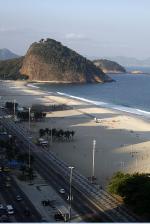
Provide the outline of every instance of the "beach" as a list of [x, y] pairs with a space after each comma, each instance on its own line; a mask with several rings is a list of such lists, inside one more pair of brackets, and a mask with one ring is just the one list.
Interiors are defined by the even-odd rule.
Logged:
[[[96, 140], [95, 149], [95, 171], [96, 183], [101, 186], [106, 187], [111, 177], [115, 172], [120, 171], [133, 173], [134, 172], [150, 172], [150, 154], [149, 150], [150, 146], [150, 125], [149, 120], [137, 115], [110, 109], [111, 108], [103, 108], [86, 102], [61, 95], [57, 95], [49, 92], [47, 93], [31, 85], [27, 86], [25, 81], [5, 81], [0, 83], [0, 88], [1, 102], [3, 105], [7, 101], [11, 101], [15, 100], [21, 106], [31, 107], [34, 104], [39, 104], [48, 105], [57, 103], [60, 104], [66, 104], [70, 106], [70, 109], [61, 111], [55, 111], [48, 113], [45, 119], [39, 122], [31, 122], [31, 131], [34, 142], [38, 136], [38, 130], [41, 128], [52, 128], [75, 131], [75, 135], [72, 141], [52, 141], [48, 150], [53, 152], [61, 159], [73, 166], [81, 173], [87, 177], [91, 177], [93, 172], [92, 154], [93, 152], [93, 140]], [[28, 123], [23, 121], [22, 125], [28, 129]]]

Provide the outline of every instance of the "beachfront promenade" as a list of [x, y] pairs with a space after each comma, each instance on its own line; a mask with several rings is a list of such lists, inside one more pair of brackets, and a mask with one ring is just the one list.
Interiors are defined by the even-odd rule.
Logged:
[[[78, 211], [79, 214], [83, 216], [83, 219], [90, 221], [95, 221], [128, 222], [134, 222], [138, 221], [129, 211], [114, 198], [104, 190], [97, 189], [94, 185], [90, 183], [88, 179], [82, 175], [74, 168], [73, 175], [73, 179], [72, 184], [74, 200], [72, 201], [72, 205], [74, 209]], [[42, 177], [47, 180], [49, 184], [52, 184], [53, 180], [57, 183], [63, 187], [68, 191], [69, 185], [70, 170], [68, 168], [69, 165], [64, 162], [56, 157], [52, 152], [48, 152], [40, 147], [39, 147], [32, 143], [28, 132], [18, 124], [16, 124], [9, 118], [3, 118], [3, 124], [10, 133], [16, 135], [18, 139], [23, 143], [21, 149], [28, 152], [28, 147], [30, 143], [31, 152], [36, 159], [35, 163], [35, 167]], [[4, 116], [6, 114], [3, 112], [1, 112], [1, 116]]]

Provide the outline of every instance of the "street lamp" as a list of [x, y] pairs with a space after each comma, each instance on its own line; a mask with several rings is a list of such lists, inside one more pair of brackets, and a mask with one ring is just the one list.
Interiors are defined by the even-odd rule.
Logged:
[[31, 108], [29, 106], [29, 133], [30, 131], [30, 116]]
[[[33, 137], [29, 137], [29, 164], [28, 165], [30, 170], [31, 166], [31, 156], [30, 143], [30, 139]], [[31, 108], [29, 106], [29, 134], [30, 132], [30, 116]]]
[[95, 151], [96, 141], [94, 138], [93, 142], [93, 146], [92, 153], [93, 157], [92, 155], [92, 179], [91, 177], [92, 182], [93, 182], [95, 175]]
[[70, 169], [70, 183], [69, 181], [70, 185], [69, 198], [69, 220], [71, 220], [71, 215], [72, 203], [71, 203], [73, 198], [72, 195], [72, 176], [74, 167], [72, 166], [67, 167]]
[[53, 140], [53, 136], [52, 129], [52, 125], [51, 128], [51, 145], [52, 147]]
[[14, 121], [15, 119], [16, 107], [16, 100], [14, 98]]
[[28, 160], [29, 158], [28, 163], [29, 170], [31, 167], [31, 152], [30, 143], [30, 139], [32, 139], [31, 135], [29, 138], [29, 155]]

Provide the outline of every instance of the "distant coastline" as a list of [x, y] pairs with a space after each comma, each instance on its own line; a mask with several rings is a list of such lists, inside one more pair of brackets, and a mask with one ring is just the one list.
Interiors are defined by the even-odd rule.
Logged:
[[142, 74], [146, 75], [150, 75], [150, 73], [141, 71], [139, 70], [135, 70], [128, 72], [129, 74], [138, 75]]

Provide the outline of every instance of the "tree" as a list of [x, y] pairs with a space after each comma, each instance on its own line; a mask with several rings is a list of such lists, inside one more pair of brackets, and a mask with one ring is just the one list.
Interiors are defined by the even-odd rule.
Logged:
[[108, 191], [114, 194], [117, 194], [123, 197], [124, 203], [132, 207], [133, 211], [137, 213], [138, 214], [150, 214], [150, 208], [149, 204], [150, 200], [150, 175], [148, 174], [141, 174], [137, 173], [131, 174], [124, 174], [120, 172], [117, 172], [112, 178], [108, 186]]

